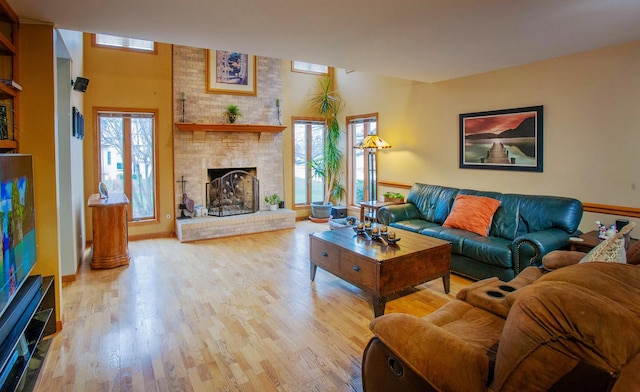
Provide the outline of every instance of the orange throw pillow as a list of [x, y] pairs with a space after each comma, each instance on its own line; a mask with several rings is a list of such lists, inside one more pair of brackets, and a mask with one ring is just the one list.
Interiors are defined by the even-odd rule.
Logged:
[[500, 201], [492, 198], [479, 196], [467, 195], [457, 195], [453, 209], [443, 224], [444, 227], [448, 227], [461, 229], [473, 232], [483, 236], [487, 236], [489, 231], [494, 213], [500, 205]]

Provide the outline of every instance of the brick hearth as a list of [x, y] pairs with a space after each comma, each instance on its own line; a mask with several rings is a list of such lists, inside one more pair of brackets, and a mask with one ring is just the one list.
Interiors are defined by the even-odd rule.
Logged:
[[197, 217], [190, 219], [177, 220], [176, 231], [178, 238], [181, 242], [186, 242], [214, 238], [276, 230], [295, 228], [296, 212], [286, 209], [279, 209], [275, 211], [258, 211], [257, 213], [222, 217]]

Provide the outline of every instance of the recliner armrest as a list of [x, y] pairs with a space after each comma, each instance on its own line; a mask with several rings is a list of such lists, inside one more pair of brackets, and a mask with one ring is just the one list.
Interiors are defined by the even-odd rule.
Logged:
[[370, 323], [370, 328], [376, 336], [408, 366], [431, 384], [440, 390], [486, 391], [489, 375], [489, 358], [477, 347], [465, 341], [456, 335], [424, 319], [419, 318], [412, 315], [396, 313], [382, 316], [375, 319]]

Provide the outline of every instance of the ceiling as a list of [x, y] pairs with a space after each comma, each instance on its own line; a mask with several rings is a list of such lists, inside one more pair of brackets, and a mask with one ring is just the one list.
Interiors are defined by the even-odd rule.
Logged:
[[284, 59], [293, 59], [426, 82], [434, 82], [533, 62], [640, 39], [640, 0], [324, 0], [320, 1], [294, 0], [7, 0], [23, 22], [50, 22], [58, 28], [88, 32], [98, 32], [195, 47], [237, 51]]

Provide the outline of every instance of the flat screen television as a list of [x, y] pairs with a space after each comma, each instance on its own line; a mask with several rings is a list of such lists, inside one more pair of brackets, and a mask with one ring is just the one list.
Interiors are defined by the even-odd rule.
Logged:
[[2, 226], [1, 250], [2, 256], [2, 263], [0, 267], [0, 314], [1, 316], [33, 268], [36, 262], [36, 238], [33, 175], [32, 156], [21, 154], [0, 154], [0, 222]]

